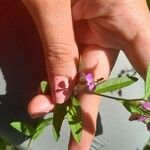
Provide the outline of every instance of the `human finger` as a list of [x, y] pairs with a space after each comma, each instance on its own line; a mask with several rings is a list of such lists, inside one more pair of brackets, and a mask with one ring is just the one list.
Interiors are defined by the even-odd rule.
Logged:
[[68, 97], [71, 92], [72, 87], [74, 86], [76, 75], [77, 69], [76, 71], [76, 66], [78, 59], [78, 50], [75, 42], [72, 21], [71, 8], [71, 4], [70, 0], [35, 0], [23, 0], [34, 20], [40, 34], [43, 44], [45, 56], [45, 60], [47, 68], [48, 78], [50, 84], [52, 97], [53, 101], [57, 103], [62, 103], [67, 100]]
[[[100, 78], [108, 79], [110, 71], [112, 68], [114, 64], [118, 54], [118, 52], [117, 50], [107, 49], [97, 46], [96, 46], [90, 45], [92, 46], [89, 46], [82, 48], [83, 52], [81, 55], [82, 64], [79, 72], [81, 72], [85, 74], [92, 73], [94, 76], [94, 80], [96, 80]], [[90, 148], [90, 146], [94, 137], [96, 128], [96, 121], [99, 108], [100, 101], [100, 97], [95, 95], [91, 95], [84, 93], [79, 95], [80, 103], [81, 103], [83, 122], [83, 127], [82, 136], [80, 144], [76, 143], [73, 139], [72, 137], [71, 137], [69, 145], [69, 150], [76, 150], [80, 149], [89, 150]]]

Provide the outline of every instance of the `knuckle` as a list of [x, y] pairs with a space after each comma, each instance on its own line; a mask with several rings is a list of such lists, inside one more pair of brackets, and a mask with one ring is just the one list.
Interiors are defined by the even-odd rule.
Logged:
[[72, 61], [73, 61], [73, 60], [75, 56], [75, 52], [74, 52], [76, 47], [68, 44], [64, 44], [62, 43], [60, 44], [56, 43], [54, 44], [49, 45], [51, 46], [47, 46], [43, 49], [45, 49], [45, 54], [48, 59], [48, 65], [53, 66], [61, 66], [66, 64]]

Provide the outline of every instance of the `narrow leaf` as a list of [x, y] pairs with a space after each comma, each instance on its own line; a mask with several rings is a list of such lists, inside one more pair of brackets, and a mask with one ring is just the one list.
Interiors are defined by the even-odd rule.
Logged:
[[36, 126], [35, 132], [32, 138], [34, 140], [38, 138], [43, 132], [45, 128], [46, 127], [52, 123], [52, 119], [54, 118], [51, 117], [49, 118], [40, 120], [38, 124]]
[[36, 139], [43, 133], [44, 129], [45, 128], [42, 128], [36, 131], [35, 132], [33, 136], [32, 135], [32, 140], [35, 140]]
[[82, 132], [82, 115], [81, 110], [80, 103], [78, 99], [76, 97], [72, 96], [71, 99], [71, 105], [67, 107], [67, 118], [70, 128], [71, 132], [73, 136], [76, 141], [76, 142], [80, 143]]
[[20, 132], [26, 135], [27, 136], [32, 136], [33, 135], [35, 131], [33, 127], [30, 125], [26, 123], [20, 122], [13, 122], [12, 121], [11, 126]]
[[94, 93], [98, 94], [107, 92], [111, 92], [115, 90], [117, 90], [130, 85], [137, 81], [138, 79], [134, 77], [118, 77], [120, 78], [116, 78], [110, 79], [101, 83], [98, 83], [98, 84], [95, 89], [94, 92]]
[[43, 94], [46, 94], [50, 92], [50, 90], [49, 83], [47, 81], [43, 81], [40, 83], [40, 87]]
[[52, 123], [53, 117], [51, 117], [49, 118], [40, 120], [36, 127], [36, 131], [37, 131], [48, 126], [48, 125]]
[[131, 113], [141, 114], [139, 115], [141, 115], [150, 117], [150, 112], [146, 111], [139, 107], [139, 103], [138, 105], [139, 102], [123, 101], [125, 102], [122, 103], [125, 108]]
[[63, 104], [57, 104], [55, 108], [55, 110], [53, 116], [53, 125], [52, 127], [54, 138], [57, 142], [60, 136], [60, 132], [62, 124], [63, 121], [66, 114], [67, 106], [67, 104], [65, 103]]
[[149, 64], [147, 71], [146, 79], [145, 86], [145, 94], [144, 98], [148, 100], [149, 98], [150, 100], [150, 66]]

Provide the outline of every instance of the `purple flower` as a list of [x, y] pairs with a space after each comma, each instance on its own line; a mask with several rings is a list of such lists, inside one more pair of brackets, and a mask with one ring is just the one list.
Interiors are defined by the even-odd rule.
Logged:
[[135, 113], [131, 113], [130, 117], [129, 118], [130, 121], [134, 121], [135, 120], [140, 122], [144, 122], [142, 123], [146, 124], [148, 132], [149, 130], [150, 132], [150, 117], [142, 115], [142, 114]]
[[92, 91], [94, 89], [95, 85], [94, 78], [92, 73], [88, 73], [87, 75], [83, 73], [81, 73], [80, 76], [79, 80], [81, 84], [82, 83], [86, 84], [86, 86], [87, 86], [89, 91]]
[[141, 102], [141, 106], [146, 110], [150, 110], [150, 102]]
[[91, 91], [94, 89], [95, 85], [94, 78], [92, 73], [88, 73], [90, 74], [85, 75], [86, 84], [90, 92]]
[[137, 121], [144, 122], [149, 118], [145, 116], [139, 116], [137, 120]]
[[142, 122], [144, 122], [149, 119], [147, 116], [144, 116], [140, 114], [136, 113], [132, 113], [129, 118], [130, 121], [134, 121], [134, 120]]

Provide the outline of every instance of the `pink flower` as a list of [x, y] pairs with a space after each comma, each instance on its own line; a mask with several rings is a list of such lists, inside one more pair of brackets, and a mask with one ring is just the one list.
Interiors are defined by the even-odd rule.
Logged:
[[148, 119], [150, 119], [148, 117], [144, 116], [138, 116], [140, 117], [136, 120], [142, 122], [143, 122], [147, 120]]
[[140, 114], [136, 113], [132, 113], [129, 118], [130, 121], [134, 121], [134, 120], [142, 122], [145, 122], [148, 118], [149, 120], [149, 118]]
[[95, 85], [94, 78], [92, 73], [88, 73], [90, 74], [85, 75], [86, 84], [90, 92], [91, 91], [94, 89]]
[[[150, 132], [150, 125], [149, 118], [145, 116], [140, 116], [138, 120], [136, 121], [140, 121], [146, 124], [148, 132], [149, 130]], [[149, 123], [146, 123], [147, 122]]]
[[88, 73], [87, 75], [83, 73], [79, 74], [81, 75], [79, 81], [80, 79], [80, 83], [82, 83], [87, 84], [85, 85], [89, 88], [88, 89], [90, 92], [94, 89], [95, 85], [94, 78], [92, 73]]
[[150, 132], [150, 118], [146, 116], [144, 116], [140, 114], [136, 113], [132, 113], [129, 118], [130, 121], [134, 121], [134, 120], [142, 122], [146, 124], [148, 132], [149, 130]]
[[146, 110], [150, 110], [150, 102], [141, 102], [141, 106]]

